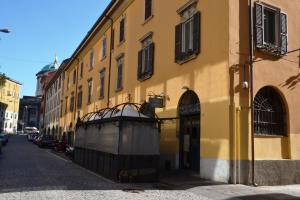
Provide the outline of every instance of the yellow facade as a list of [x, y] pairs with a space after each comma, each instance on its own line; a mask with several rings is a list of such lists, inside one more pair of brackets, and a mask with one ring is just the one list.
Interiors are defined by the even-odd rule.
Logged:
[[[241, 88], [241, 82], [250, 81], [248, 63], [245, 71], [242, 64], [247, 63], [249, 43], [248, 26], [248, 15], [242, 13], [247, 13], [248, 6], [247, 1], [221, 0], [180, 0], [152, 1], [152, 16], [146, 20], [144, 19], [145, 9], [144, 1], [127, 0], [129, 1], [113, 1], [74, 53], [65, 71], [63, 106], [63, 116], [61, 120], [61, 125], [65, 131], [73, 131], [78, 117], [97, 110], [129, 101], [139, 103], [147, 101], [150, 94], [158, 95], [163, 94], [167, 97], [164, 108], [157, 108], [156, 113], [161, 118], [174, 118], [164, 125], [161, 134], [161, 154], [166, 160], [170, 159], [175, 168], [178, 168], [179, 141], [181, 131], [178, 112], [180, 99], [187, 89], [194, 92], [198, 97], [200, 102], [200, 175], [205, 178], [224, 181], [232, 180], [231, 173], [231, 162], [236, 160], [247, 161], [251, 159], [250, 90]], [[180, 11], [190, 5], [194, 5], [196, 10], [201, 12], [200, 39], [200, 54], [190, 60], [180, 64], [175, 62], [175, 26], [181, 22]], [[300, 132], [299, 126], [295, 126], [298, 114], [293, 114], [291, 123], [288, 137], [255, 137], [255, 154], [257, 160], [268, 160], [299, 159], [299, 143], [295, 142]], [[254, 96], [262, 86], [273, 85], [278, 86], [280, 82], [298, 72], [300, 68], [294, 68], [291, 63], [281, 59], [275, 61], [271, 59], [261, 63], [255, 63], [254, 78]], [[142, 49], [141, 40], [148, 35], [152, 35], [152, 40], [155, 45], [154, 62], [154, 73], [149, 79], [142, 81], [137, 80], [138, 52]], [[291, 16], [296, 15], [296, 8], [300, 7], [298, 2], [292, 1], [297, 5], [293, 8], [290, 3], [276, 0], [267, 0], [268, 3], [280, 6]], [[116, 90], [117, 78], [117, 60], [121, 55], [124, 59], [123, 72], [123, 86], [121, 90]], [[265, 74], [270, 71], [276, 76], [278, 69], [267, 69], [274, 65], [279, 65], [283, 66], [280, 71], [284, 78], [278, 77], [272, 81], [272, 75], [268, 75], [268, 79], [264, 79]], [[105, 69], [105, 82], [104, 97], [100, 97], [100, 72]], [[295, 49], [300, 46], [299, 41], [294, 33], [289, 39], [289, 49]], [[125, 40], [119, 43], [120, 23], [121, 19], [125, 19]], [[113, 20], [114, 44], [110, 56], [111, 31], [110, 16]], [[292, 92], [284, 89], [283, 93], [290, 99], [300, 93], [299, 89]], [[77, 97], [80, 87], [83, 93], [82, 106], [77, 108]], [[92, 79], [92, 99], [88, 104], [88, 83]], [[75, 107], [71, 113], [69, 108], [71, 95], [75, 96]], [[106, 37], [106, 56], [102, 58], [102, 40]], [[299, 31], [295, 21], [289, 20], [295, 32]], [[92, 68], [90, 64], [90, 54], [92, 50], [94, 56]], [[269, 57], [255, 50], [255, 56]], [[84, 63], [82, 77], [80, 77], [81, 63]], [[111, 66], [110, 83], [108, 82], [110, 65]], [[108, 101], [108, 84], [110, 84], [109, 99]], [[73, 81], [74, 70], [77, 78]], [[295, 108], [296, 101], [290, 104]], [[285, 67], [289, 69], [283, 73]], [[216, 169], [212, 173], [209, 169]]]
[[19, 110], [20, 95], [21, 89], [21, 84], [18, 82], [8, 78], [7, 77], [4, 85], [0, 87], [0, 94], [1, 110], [0, 117], [1, 121], [1, 125], [0, 125], [2, 130], [8, 133], [15, 133], [17, 129], [18, 116]]

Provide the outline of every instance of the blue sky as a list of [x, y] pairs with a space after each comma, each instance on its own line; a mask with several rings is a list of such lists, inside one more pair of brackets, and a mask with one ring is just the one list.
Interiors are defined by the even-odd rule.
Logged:
[[22, 95], [35, 95], [36, 81], [35, 74], [44, 66], [53, 61], [56, 53], [60, 62], [64, 59], [70, 57], [81, 41], [92, 26], [96, 21], [111, 0], [0, 0], [0, 28], [8, 28], [12, 30], [10, 34], [0, 33], [0, 71], [5, 73], [9, 77], [22, 83]]

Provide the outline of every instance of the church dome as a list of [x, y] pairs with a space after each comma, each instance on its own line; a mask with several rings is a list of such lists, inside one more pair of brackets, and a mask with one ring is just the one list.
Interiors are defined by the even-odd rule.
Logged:
[[54, 62], [46, 65], [35, 75], [39, 75], [42, 74], [49, 72], [54, 71], [58, 69], [59, 65], [57, 57], [56, 56]]

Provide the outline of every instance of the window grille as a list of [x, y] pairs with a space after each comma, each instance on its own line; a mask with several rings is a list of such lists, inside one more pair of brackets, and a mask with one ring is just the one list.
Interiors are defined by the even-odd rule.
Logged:
[[254, 102], [254, 130], [255, 134], [260, 135], [286, 135], [286, 115], [284, 105], [282, 100], [280, 96], [273, 88], [269, 87], [265, 87], [260, 90], [255, 97]]

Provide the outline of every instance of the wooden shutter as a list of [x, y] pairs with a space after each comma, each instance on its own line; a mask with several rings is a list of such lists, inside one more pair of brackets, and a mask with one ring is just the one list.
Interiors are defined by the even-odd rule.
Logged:
[[201, 15], [200, 12], [197, 12], [193, 17], [193, 53], [197, 55], [198, 54], [200, 53], [200, 27], [201, 27], [200, 23], [201, 19]]
[[263, 10], [264, 8], [262, 4], [256, 2], [255, 5], [255, 34], [256, 48], [263, 48], [264, 34], [263, 23], [264, 25], [264, 15]]
[[124, 28], [125, 24], [125, 19], [122, 19], [120, 22], [120, 35], [119, 42], [122, 42], [124, 39], [124, 32], [125, 26]]
[[145, 20], [149, 18], [152, 14], [152, 0], [145, 0]]
[[117, 86], [118, 88], [116, 89], [121, 89], [122, 87], [122, 72], [123, 68], [122, 70], [123, 66], [123, 63], [120, 63], [118, 67], [118, 82]]
[[142, 56], [143, 50], [140, 50], [138, 53], [138, 66], [137, 75], [137, 79], [140, 80], [142, 79]]
[[280, 13], [280, 23], [281, 29], [280, 27], [281, 33], [281, 54], [284, 55], [287, 53], [287, 47], [288, 43], [287, 38], [287, 15], [283, 13]]
[[181, 61], [182, 57], [181, 54], [182, 56], [182, 50], [181, 52], [182, 48], [182, 24], [178, 24], [175, 28], [175, 62]]
[[148, 63], [148, 70], [149, 68], [148, 75], [148, 76], [152, 76], [153, 75], [154, 67], [154, 43], [151, 43], [149, 46], [149, 57], [147, 65]]

